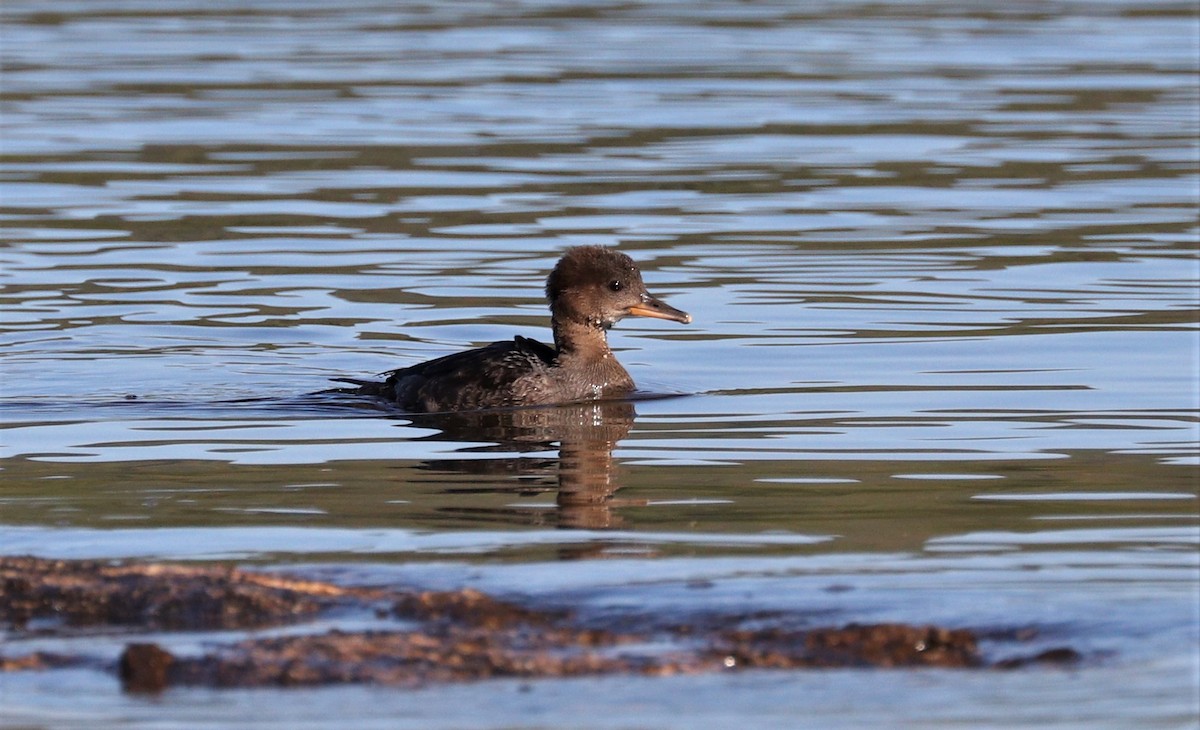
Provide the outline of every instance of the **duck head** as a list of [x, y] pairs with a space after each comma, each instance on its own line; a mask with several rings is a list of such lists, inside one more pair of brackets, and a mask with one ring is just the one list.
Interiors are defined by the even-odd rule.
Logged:
[[639, 316], [671, 320], [685, 324], [690, 323], [692, 318], [689, 314], [668, 305], [650, 294], [643, 283], [639, 269], [629, 256], [602, 246], [582, 246], [568, 249], [547, 278], [546, 293], [555, 322], [568, 322], [587, 325], [606, 330], [625, 316]]

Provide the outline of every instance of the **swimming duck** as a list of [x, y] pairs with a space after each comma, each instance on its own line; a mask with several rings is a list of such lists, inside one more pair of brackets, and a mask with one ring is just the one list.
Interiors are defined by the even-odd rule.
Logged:
[[521, 336], [392, 371], [383, 382], [340, 379], [355, 385], [336, 392], [381, 397], [410, 412], [446, 412], [565, 403], [622, 397], [635, 389], [634, 381], [617, 360], [607, 341], [607, 330], [625, 316], [642, 316], [691, 323], [691, 316], [660, 301], [647, 291], [638, 268], [629, 256], [608, 248], [594, 245], [569, 248], [548, 276], [545, 291], [550, 307], [554, 346]]

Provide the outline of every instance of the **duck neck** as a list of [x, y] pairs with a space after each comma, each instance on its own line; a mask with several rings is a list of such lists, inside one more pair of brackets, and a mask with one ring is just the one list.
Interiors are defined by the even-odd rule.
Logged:
[[573, 359], [587, 361], [601, 360], [610, 357], [612, 353], [608, 345], [606, 336], [607, 328], [598, 323], [576, 321], [556, 318], [552, 323], [555, 345], [560, 359]]

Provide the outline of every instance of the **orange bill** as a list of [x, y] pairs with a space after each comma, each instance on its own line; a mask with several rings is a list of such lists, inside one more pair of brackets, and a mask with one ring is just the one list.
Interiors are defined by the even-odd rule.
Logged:
[[672, 320], [688, 325], [692, 320], [691, 315], [668, 305], [656, 298], [648, 294], [644, 294], [640, 303], [629, 307], [626, 311], [629, 315]]

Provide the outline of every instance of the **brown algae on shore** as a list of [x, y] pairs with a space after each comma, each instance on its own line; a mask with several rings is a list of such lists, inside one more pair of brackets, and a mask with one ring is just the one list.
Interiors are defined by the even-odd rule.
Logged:
[[[979, 635], [972, 629], [890, 623], [795, 629], [794, 615], [726, 614], [682, 621], [583, 620], [562, 607], [536, 608], [498, 599], [473, 589], [430, 591], [339, 586], [331, 583], [228, 567], [0, 557], [0, 620], [10, 637], [69, 635], [101, 628], [127, 630], [133, 638], [145, 631], [257, 630], [305, 623], [337, 612], [360, 611], [391, 623], [379, 629], [265, 636], [211, 643], [202, 655], [179, 656], [155, 642], [130, 641], [115, 664], [80, 656], [40, 653], [0, 658], [0, 670], [16, 671], [90, 665], [118, 675], [127, 691], [156, 692], [171, 686], [245, 687], [304, 686], [357, 683], [409, 686], [505, 677], [526, 679], [624, 674], [656, 676], [748, 669], [863, 667], [1018, 668], [1032, 663], [1065, 665], [1082, 658], [1065, 646], [1032, 655], [990, 660], [979, 649]], [[1031, 631], [1011, 632], [1011, 640], [1029, 639]]]

